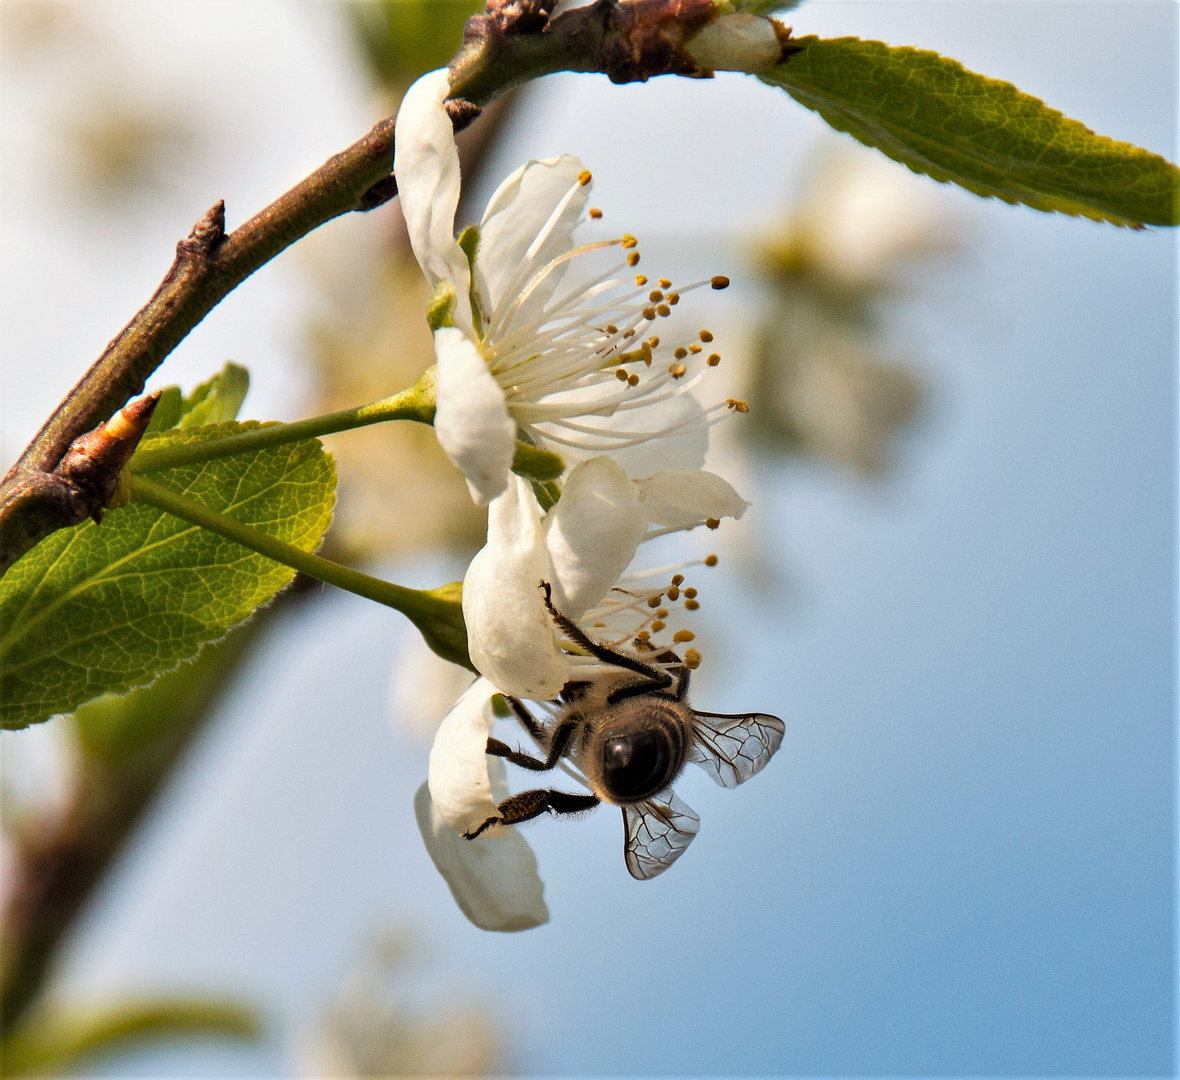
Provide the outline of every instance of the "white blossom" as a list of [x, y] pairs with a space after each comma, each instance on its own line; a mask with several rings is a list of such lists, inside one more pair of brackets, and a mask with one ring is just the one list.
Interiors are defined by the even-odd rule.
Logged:
[[[588, 206], [592, 175], [575, 155], [530, 161], [510, 175], [493, 194], [478, 227], [455, 239], [454, 219], [459, 197], [459, 163], [444, 102], [450, 87], [445, 70], [425, 75], [408, 91], [398, 115], [395, 165], [402, 207], [415, 255], [440, 298], [449, 298], [449, 321], [435, 329], [437, 375], [435, 428], [440, 445], [465, 476], [475, 502], [485, 504], [506, 489], [517, 438], [574, 459], [623, 450], [658, 439], [678, 439], [688, 465], [703, 465], [707, 426], [726, 412], [726, 403], [705, 410], [691, 394], [703, 374], [721, 358], [705, 347], [713, 340], [710, 331], [650, 333], [666, 326], [683, 293], [705, 286], [723, 289], [729, 280], [720, 276], [674, 289], [668, 279], [651, 280], [633, 270], [640, 256], [630, 235], [575, 245], [574, 228], [602, 213]], [[610, 249], [621, 253], [618, 262], [569, 284], [566, 272], [576, 260], [583, 266]]]
[[430, 778], [415, 795], [415, 815], [427, 850], [463, 913], [479, 928], [497, 931], [521, 931], [549, 921], [534, 852], [516, 828], [494, 826], [473, 841], [460, 835], [496, 813], [496, 807], [508, 794], [503, 760], [488, 758], [484, 751], [494, 718], [491, 701], [496, 689], [482, 677], [459, 699], [441, 725], [431, 755]]
[[[543, 516], [530, 484], [513, 474], [504, 493], [491, 502], [487, 544], [473, 560], [464, 579], [463, 604], [471, 657], [483, 676], [460, 698], [439, 728], [430, 757], [428, 784], [418, 795], [419, 823], [432, 857], [463, 911], [478, 925], [504, 930], [529, 917], [542, 922], [543, 899], [530, 848], [515, 828], [493, 825], [471, 842], [461, 836], [494, 817], [506, 794], [503, 761], [484, 752], [495, 720], [490, 701], [496, 692], [541, 702], [551, 702], [570, 678], [593, 678], [602, 664], [567, 642], [545, 608], [541, 582], [550, 584], [554, 606], [588, 633], [618, 648], [640, 640], [655, 650], [669, 612], [651, 605], [654, 598], [680, 598], [677, 586], [653, 585], [651, 574], [628, 574], [628, 568], [644, 538], [678, 528], [690, 528], [726, 517], [741, 517], [748, 505], [722, 478], [697, 470], [671, 471], [634, 481], [608, 456], [596, 456], [573, 467], [559, 501]], [[683, 661], [694, 668], [700, 657], [689, 649]], [[684, 605], [690, 609], [697, 603], [688, 590]], [[682, 630], [674, 643], [693, 639]]]

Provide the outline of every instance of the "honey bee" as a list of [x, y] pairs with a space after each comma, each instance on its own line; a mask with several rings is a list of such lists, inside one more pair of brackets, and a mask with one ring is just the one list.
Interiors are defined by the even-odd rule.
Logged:
[[608, 669], [594, 679], [568, 682], [559, 695], [556, 714], [546, 725], [540, 722], [518, 698], [506, 697], [510, 710], [545, 754], [544, 760], [516, 750], [496, 738], [488, 738], [487, 752], [532, 772], [547, 772], [567, 762], [577, 769], [592, 793], [579, 794], [550, 789], [526, 790], [499, 803], [498, 813], [464, 835], [472, 840], [493, 824], [515, 825], [549, 812], [559, 815], [583, 813], [604, 802], [621, 807], [624, 824], [626, 866], [633, 877], [643, 881], [659, 875], [681, 856], [699, 830], [699, 818], [670, 788], [689, 761], [701, 767], [720, 785], [732, 789], [762, 770], [781, 745], [785, 730], [782, 719], [766, 714], [716, 714], [693, 709], [687, 702], [690, 668], [670, 649], [653, 656], [651, 662], [597, 643], [553, 607], [549, 583], [541, 582], [546, 608], [568, 639], [600, 661]]

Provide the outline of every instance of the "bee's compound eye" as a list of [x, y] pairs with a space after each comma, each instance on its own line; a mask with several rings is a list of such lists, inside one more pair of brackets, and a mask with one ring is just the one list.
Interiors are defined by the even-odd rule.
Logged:
[[610, 793], [621, 799], [638, 799], [657, 792], [666, 782], [670, 752], [667, 736], [661, 730], [632, 732], [607, 738], [603, 745], [603, 779]]

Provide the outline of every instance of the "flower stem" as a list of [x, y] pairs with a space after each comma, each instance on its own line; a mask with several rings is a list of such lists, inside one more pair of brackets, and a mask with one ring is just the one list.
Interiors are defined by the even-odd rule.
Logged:
[[152, 448], [150, 444], [135, 454], [127, 468], [135, 474], [174, 467], [242, 453], [254, 452], [264, 448], [394, 420], [410, 420], [428, 424], [433, 423], [435, 408], [434, 368], [430, 367], [410, 388], [390, 397], [362, 406], [289, 423], [278, 423], [202, 442]]
[[194, 502], [164, 485], [140, 475], [132, 475], [130, 479], [131, 499], [165, 511], [319, 580], [395, 609], [408, 617], [420, 631], [428, 645], [442, 658], [471, 669], [461, 605], [461, 583], [454, 582], [432, 590], [410, 589], [363, 573], [313, 554]]

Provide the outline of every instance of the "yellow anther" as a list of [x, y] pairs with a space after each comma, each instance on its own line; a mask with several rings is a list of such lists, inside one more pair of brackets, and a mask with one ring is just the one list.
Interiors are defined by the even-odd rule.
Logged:
[[652, 335], [654, 336], [647, 338], [647, 343], [652, 350], [653, 350], [659, 346], [660, 342], [660, 337]]
[[661, 278], [659, 282], [660, 287], [664, 289], [668, 289], [671, 287], [672, 283], [669, 279]]
[[632, 374], [627, 377], [627, 382], [629, 386], [633, 387], [639, 384], [639, 376], [636, 374]]
[[666, 625], [666, 623], [658, 619], [653, 621], [651, 625], [652, 632], [658, 633], [664, 629]]
[[686, 598], [691, 599], [695, 598], [698, 594], [697, 589], [693, 587], [689, 587], [684, 590], [684, 594]]
[[656, 306], [656, 311], [660, 316], [665, 317], [670, 316], [671, 310], [669, 306], [665, 303], [662, 303]]
[[596, 208], [590, 208], [588, 212], [591, 219], [596, 220], [601, 219], [603, 215], [602, 209]]
[[667, 596], [669, 600], [674, 602], [678, 600], [680, 596], [680, 589], [676, 586], [671, 586], [667, 591]]
[[694, 355], [698, 355], [703, 351], [702, 346], [695, 344], [689, 346], [689, 352]]
[[611, 334], [614, 334], [618, 332], [618, 328], [613, 324], [607, 324], [606, 331]]
[[683, 347], [677, 347], [674, 351], [674, 358], [681, 360], [686, 358], [688, 354], [688, 350]]
[[673, 292], [668, 294], [667, 299], [668, 303], [673, 306], [679, 303], [680, 298], [680, 294]]
[[705, 558], [704, 562], [707, 567], [715, 567], [718, 563], [718, 556], [715, 554], [710, 554]]
[[634, 328], [625, 331], [622, 335], [624, 339], [628, 339], [634, 336], [636, 332]]
[[699, 337], [702, 342], [709, 343], [714, 340], [714, 336], [711, 331], [704, 329], [699, 332]]
[[655, 614], [658, 619], [666, 619], [669, 613], [668, 609], [664, 608], [658, 608]]
[[664, 293], [657, 289], [651, 291], [649, 295], [649, 299], [653, 304], [664, 299]]
[[689, 642], [695, 639], [695, 634], [691, 631], [682, 629], [676, 632], [673, 636], [673, 641], [677, 643]]
[[686, 610], [693, 611], [699, 609], [700, 605], [699, 601], [690, 599], [685, 601], [685, 606]]
[[695, 670], [700, 667], [701, 659], [700, 654], [694, 649], [690, 649], [686, 651], [684, 660], [685, 666], [690, 670]]
[[626, 382], [628, 379], [628, 373], [625, 369], [620, 367], [621, 368], [616, 369], [616, 377], [621, 381]]
[[727, 407], [739, 413], [749, 413], [749, 404], [743, 400], [730, 398], [726, 400]]
[[641, 287], [647, 284], [648, 278], [644, 275], [640, 274], [635, 276], [636, 286]]
[[636, 247], [638, 243], [638, 239], [629, 234], [624, 234], [622, 241], [622, 247], [625, 249], [631, 249]]
[[601, 621], [598, 621], [593, 624], [595, 628], [605, 628], [605, 623]]
[[650, 321], [655, 319], [657, 314], [656, 308], [652, 306], [648, 306], [641, 311], [644, 318]]
[[662, 594], [658, 594], [650, 598], [647, 602], [648, 606], [654, 609], [660, 606], [662, 598]]
[[671, 582], [672, 586], [677, 586], [681, 585], [684, 581], [684, 576], [681, 574], [677, 574], [672, 577]]
[[627, 262], [629, 266], [634, 267], [640, 262], [640, 254], [636, 251], [632, 251], [628, 256]]
[[719, 528], [720, 523], [720, 519], [710, 517], [705, 520], [706, 527], [712, 530]]
[[715, 367], [721, 362], [721, 355], [714, 353], [709, 355], [706, 362], [708, 366]]
[[726, 276], [722, 275], [717, 275], [712, 277], [710, 283], [713, 290], [722, 290], [728, 287], [730, 283], [730, 279]]
[[680, 378], [685, 374], [687, 369], [683, 363], [676, 362], [668, 367], [669, 373], [675, 378]]
[[584, 170], [578, 174], [578, 181], [581, 186], [585, 186], [591, 182], [592, 178], [592, 173], [588, 170]]
[[642, 643], [648, 641], [650, 638], [650, 632], [647, 630], [640, 630], [636, 636], [636, 640]]

